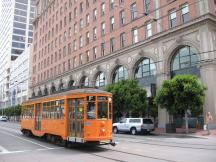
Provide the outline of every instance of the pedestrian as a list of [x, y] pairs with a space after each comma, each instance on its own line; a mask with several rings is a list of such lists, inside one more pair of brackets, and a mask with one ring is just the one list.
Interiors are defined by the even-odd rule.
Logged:
[[206, 126], [208, 133], [209, 136], [210, 134], [210, 130], [209, 125], [212, 123], [213, 119], [213, 118], [210, 112], [208, 112], [206, 118]]

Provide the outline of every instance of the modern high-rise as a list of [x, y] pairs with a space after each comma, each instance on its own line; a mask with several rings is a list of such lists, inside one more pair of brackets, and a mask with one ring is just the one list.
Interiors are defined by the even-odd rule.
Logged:
[[35, 6], [35, 0], [1, 0], [1, 4], [0, 31], [0, 83], [0, 107], [5, 107], [10, 105], [10, 94], [9, 90], [10, 84], [10, 66], [17, 57], [32, 43], [33, 31], [33, 26], [32, 24], [34, 16]]
[[[163, 81], [171, 78], [179, 74], [195, 74], [207, 87], [206, 96], [203, 114], [209, 111], [216, 116], [216, 64], [215, 60], [216, 56], [216, 0], [105, 0], [37, 0], [36, 4], [37, 8], [37, 16], [34, 22], [34, 31], [32, 63], [32, 79], [31, 92], [33, 96], [49, 95], [63, 89], [69, 89], [74, 86], [92, 85], [102, 88], [106, 85], [125, 79], [137, 78], [139, 82], [148, 92], [148, 96], [154, 96], [154, 86], [157, 90], [162, 85]], [[164, 127], [166, 122], [169, 120], [169, 116], [165, 110], [159, 109], [158, 113], [159, 127]]]

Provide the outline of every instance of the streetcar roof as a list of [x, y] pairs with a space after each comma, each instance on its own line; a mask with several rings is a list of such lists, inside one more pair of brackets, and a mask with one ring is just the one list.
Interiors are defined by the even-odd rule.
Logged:
[[111, 95], [112, 93], [102, 90], [93, 88], [83, 88], [81, 89], [76, 89], [63, 92], [59, 93], [57, 93], [50, 95], [38, 97], [30, 99], [25, 102], [23, 102], [23, 104], [27, 104], [26, 103], [35, 101], [40, 100], [44, 98], [48, 98], [47, 99], [49, 98], [62, 97], [60, 96], [65, 97], [68, 95], [75, 94], [102, 94], [100, 93], [104, 94], [109, 95], [107, 94]]

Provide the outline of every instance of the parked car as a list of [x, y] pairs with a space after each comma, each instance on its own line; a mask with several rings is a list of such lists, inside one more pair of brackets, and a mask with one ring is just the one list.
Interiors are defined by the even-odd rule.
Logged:
[[0, 121], [5, 121], [5, 123], [8, 119], [7, 116], [0, 116]]
[[154, 131], [154, 124], [152, 120], [153, 119], [147, 118], [123, 118], [120, 122], [116, 123], [113, 123], [113, 131], [116, 135], [119, 132], [129, 132], [133, 135], [137, 134], [138, 133], [151, 133], [149, 132]]

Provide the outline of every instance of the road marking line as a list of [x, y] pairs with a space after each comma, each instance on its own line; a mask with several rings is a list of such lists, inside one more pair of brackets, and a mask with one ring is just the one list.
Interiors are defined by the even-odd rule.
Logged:
[[1, 133], [9, 135], [17, 138], [23, 140], [34, 144], [45, 148], [47, 149], [51, 149], [51, 147], [48, 147], [44, 145], [42, 145], [36, 142], [34, 142], [30, 140], [25, 139], [21, 137], [8, 133], [7, 133], [0, 131]]
[[0, 150], [1, 152], [0, 153], [8, 153], [9, 151], [7, 149], [0, 145]]
[[0, 152], [0, 155], [7, 154], [21, 153], [27, 152], [40, 151], [52, 150], [57, 149], [63, 149], [61, 147], [58, 147], [54, 148], [46, 149], [42, 149], [28, 150], [22, 150], [14, 151]]

